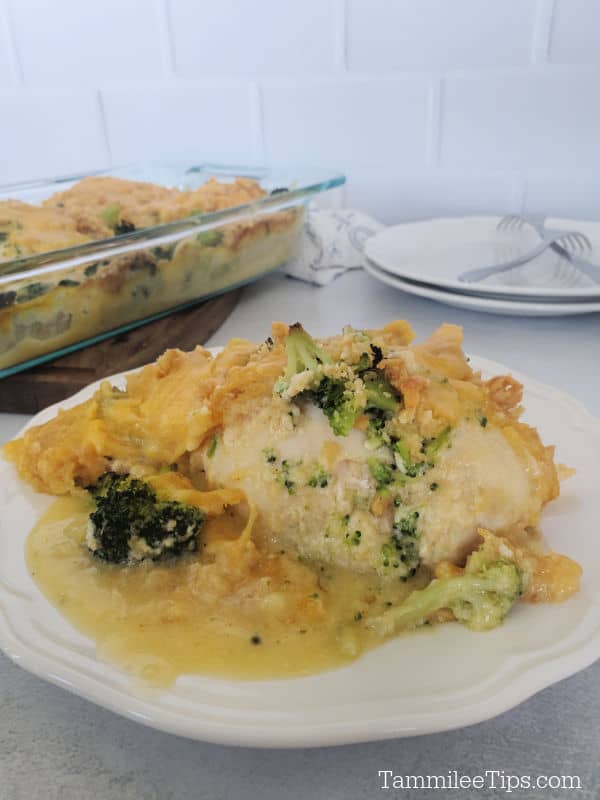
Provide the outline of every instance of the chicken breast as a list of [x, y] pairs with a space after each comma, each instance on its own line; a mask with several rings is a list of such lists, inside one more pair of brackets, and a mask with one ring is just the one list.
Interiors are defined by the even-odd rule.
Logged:
[[322, 410], [309, 405], [294, 405], [291, 414], [288, 404], [266, 400], [252, 417], [227, 426], [211, 456], [202, 451], [202, 464], [210, 485], [240, 488], [257, 507], [263, 524], [259, 527], [264, 542], [274, 550], [293, 549], [301, 558], [340, 565], [362, 572], [374, 571], [380, 574], [406, 574], [408, 566], [395, 557], [394, 530], [417, 511], [415, 535], [420, 561], [431, 568], [441, 561], [462, 562], [477, 541], [477, 528], [484, 527], [501, 533], [535, 524], [541, 508], [529, 476], [536, 471], [519, 457], [500, 429], [483, 427], [476, 421], [460, 422], [434, 467], [394, 493], [380, 494], [370, 465], [374, 459], [390, 464], [385, 448], [371, 450], [366, 432], [355, 429], [346, 437], [335, 436]]

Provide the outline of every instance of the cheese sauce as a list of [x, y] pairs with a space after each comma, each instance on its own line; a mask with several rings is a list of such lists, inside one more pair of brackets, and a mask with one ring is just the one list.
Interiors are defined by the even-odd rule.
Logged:
[[87, 517], [93, 507], [88, 497], [58, 498], [30, 533], [25, 550], [29, 571], [42, 592], [79, 631], [96, 641], [99, 655], [155, 686], [168, 685], [180, 674], [200, 673], [229, 678], [254, 679], [299, 676], [334, 668], [357, 658], [361, 652], [382, 642], [365, 625], [366, 619], [401, 601], [409, 592], [427, 582], [426, 575], [405, 583], [398, 580], [381, 582], [371, 576], [360, 576], [345, 570], [304, 565], [284, 553], [268, 554], [258, 551], [249, 537], [239, 536], [246, 522], [233, 512], [208, 520], [202, 534], [203, 546], [197, 553], [164, 563], [146, 562], [136, 566], [108, 565], [95, 559], [84, 546]]

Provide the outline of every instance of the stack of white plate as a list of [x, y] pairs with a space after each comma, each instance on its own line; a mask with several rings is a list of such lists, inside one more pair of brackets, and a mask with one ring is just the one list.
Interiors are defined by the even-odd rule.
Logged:
[[483, 311], [490, 313], [526, 316], [554, 316], [600, 312], [600, 223], [558, 219], [545, 219], [545, 230], [575, 230], [587, 235], [592, 247], [584, 259], [566, 257], [559, 251], [549, 248], [531, 260], [478, 282], [466, 282], [458, 278], [469, 270], [503, 264], [524, 257], [537, 248], [542, 240], [538, 227], [526, 223], [520, 227], [498, 228], [501, 217], [493, 216], [432, 219], [385, 228], [367, 241], [365, 247], [366, 271], [379, 281], [404, 292], [462, 308]]

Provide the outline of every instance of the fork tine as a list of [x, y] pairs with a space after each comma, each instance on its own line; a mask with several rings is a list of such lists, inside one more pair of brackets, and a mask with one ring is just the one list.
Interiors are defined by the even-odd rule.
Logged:
[[566, 231], [560, 234], [556, 240], [557, 244], [570, 253], [575, 254], [582, 255], [592, 250], [592, 246], [591, 242], [587, 236], [577, 231]]
[[585, 235], [578, 232], [573, 232], [572, 236], [573, 240], [576, 244], [578, 251], [582, 255], [591, 249], [591, 244], [588, 239]]
[[578, 243], [576, 239], [574, 239], [570, 233], [565, 233], [559, 240], [561, 244], [568, 252], [572, 253], [578, 251]]
[[508, 231], [517, 229], [523, 226], [524, 220], [520, 216], [513, 214], [509, 214], [502, 217], [497, 226], [498, 229]]
[[578, 238], [571, 233], [567, 232], [560, 237], [558, 241], [562, 247], [566, 250], [571, 253], [577, 253], [580, 249], [580, 244]]
[[588, 252], [592, 250], [592, 245], [591, 241], [588, 236], [578, 231], [576, 235], [579, 237], [582, 245], [582, 251], [584, 252], [588, 251]]
[[525, 222], [521, 216], [517, 215], [511, 215], [511, 229], [515, 230], [522, 228]]
[[580, 253], [584, 253], [587, 248], [586, 240], [585, 236], [576, 232], [571, 233], [571, 237], [577, 248]]

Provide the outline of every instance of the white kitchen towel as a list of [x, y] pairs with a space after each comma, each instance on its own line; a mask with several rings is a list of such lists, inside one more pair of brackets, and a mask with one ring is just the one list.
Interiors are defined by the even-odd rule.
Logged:
[[350, 270], [362, 268], [364, 264], [364, 244], [369, 237], [385, 226], [367, 215], [350, 209], [324, 210], [316, 209], [309, 209], [301, 247], [298, 256], [284, 267], [285, 274], [323, 287], [340, 275]]

